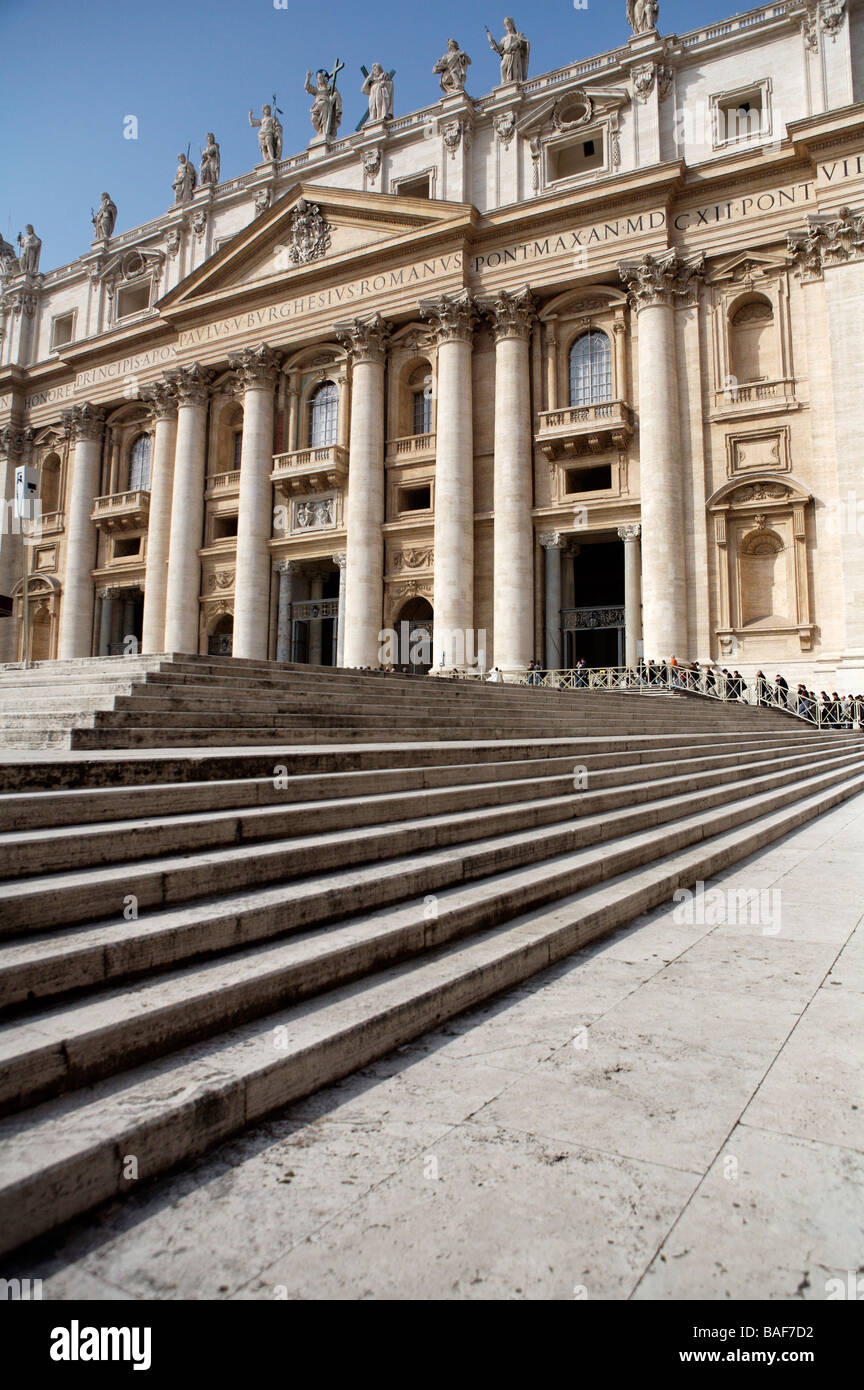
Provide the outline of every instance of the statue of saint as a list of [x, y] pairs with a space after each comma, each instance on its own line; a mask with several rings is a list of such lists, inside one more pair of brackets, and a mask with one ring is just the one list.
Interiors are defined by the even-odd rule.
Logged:
[[108, 239], [112, 236], [117, 217], [117, 208], [107, 192], [102, 192], [99, 210], [91, 217], [95, 230], [96, 239]]
[[220, 147], [215, 141], [214, 133], [210, 132], [206, 137], [207, 143], [202, 153], [200, 162], [199, 171], [200, 184], [214, 186], [218, 184], [220, 175]]
[[364, 82], [362, 92], [367, 95], [369, 105], [368, 118], [371, 122], [391, 118], [393, 113], [393, 100], [394, 90], [393, 81], [389, 74], [384, 71], [380, 64], [376, 62]]
[[656, 0], [627, 0], [627, 9], [626, 14], [627, 20], [636, 35], [651, 31], [656, 28], [659, 12], [659, 5]]
[[262, 118], [254, 118], [253, 111], [249, 110], [249, 123], [252, 128], [260, 128], [258, 138], [263, 163], [281, 159], [282, 153], [282, 126], [269, 104], [264, 104], [262, 108]]
[[471, 63], [470, 57], [464, 52], [460, 50], [458, 42], [451, 38], [447, 44], [447, 52], [434, 66], [433, 73], [439, 75], [441, 88], [445, 96], [455, 95], [464, 92], [467, 76], [467, 68]]
[[197, 182], [197, 178], [193, 164], [182, 152], [178, 157], [178, 166], [172, 186], [175, 193], [175, 204], [181, 204], [191, 201]]
[[504, 22], [506, 31], [500, 43], [496, 42], [487, 26], [486, 30], [491, 47], [501, 58], [501, 85], [523, 82], [527, 79], [530, 53], [530, 45], [525, 36], [517, 31], [513, 18], [507, 17]]
[[19, 261], [20, 270], [29, 273], [37, 273], [42, 243], [40, 238], [36, 236], [32, 224], [26, 224], [24, 237], [19, 234], [17, 241], [20, 250]]
[[342, 102], [341, 95], [336, 88], [336, 76], [331, 77], [325, 70], [317, 70], [316, 82], [313, 86], [311, 71], [306, 72], [305, 91], [314, 98], [310, 113], [312, 124], [317, 135], [330, 139], [336, 136], [342, 117]]

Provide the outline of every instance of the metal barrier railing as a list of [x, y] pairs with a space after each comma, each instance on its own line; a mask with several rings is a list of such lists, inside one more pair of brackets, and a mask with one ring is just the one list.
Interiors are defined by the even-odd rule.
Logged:
[[518, 684], [565, 690], [622, 690], [647, 694], [663, 692], [694, 696], [729, 704], [746, 704], [780, 711], [815, 727], [851, 731], [864, 731], [864, 698], [857, 696], [836, 697], [822, 692], [817, 696], [768, 681], [766, 677], [746, 679], [739, 675], [719, 672], [711, 668], [654, 663], [631, 667], [621, 667], [550, 669], [527, 671], [518, 680]]

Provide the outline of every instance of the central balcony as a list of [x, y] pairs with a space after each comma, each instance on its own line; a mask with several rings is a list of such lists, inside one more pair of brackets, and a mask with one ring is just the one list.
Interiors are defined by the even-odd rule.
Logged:
[[274, 456], [271, 480], [287, 494], [317, 493], [336, 488], [344, 488], [347, 479], [348, 465], [348, 450], [340, 445], [331, 445], [323, 447], [298, 450]]
[[591, 405], [565, 408], [539, 413], [536, 440], [548, 460], [563, 457], [577, 457], [584, 454], [596, 454], [612, 448], [619, 450], [625, 449], [632, 434], [632, 409], [620, 399]]
[[149, 491], [132, 491], [106, 495], [95, 499], [91, 521], [104, 531], [132, 530], [148, 526], [150, 495]]

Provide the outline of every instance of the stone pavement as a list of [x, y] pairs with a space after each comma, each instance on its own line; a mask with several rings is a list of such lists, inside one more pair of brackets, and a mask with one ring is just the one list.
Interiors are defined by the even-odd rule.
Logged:
[[129, 1198], [4, 1262], [3, 1274], [43, 1278], [45, 1298], [70, 1299], [825, 1299], [827, 1281], [864, 1267], [864, 796], [857, 797], [705, 885], [705, 896], [662, 907], [504, 996], [301, 1103], [168, 1179], [145, 1183]]

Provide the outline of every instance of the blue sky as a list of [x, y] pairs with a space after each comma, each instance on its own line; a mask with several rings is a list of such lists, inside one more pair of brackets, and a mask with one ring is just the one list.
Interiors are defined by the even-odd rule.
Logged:
[[[498, 81], [498, 64], [484, 33], [485, 23], [501, 37], [505, 7], [468, 0], [438, 0], [433, 4], [304, 0], [249, 0], [149, 0], [139, 5], [103, 0], [0, 0], [0, 113], [4, 135], [0, 152], [0, 232], [11, 242], [28, 221], [43, 239], [42, 271], [64, 264], [90, 248], [90, 211], [106, 188], [119, 207], [118, 232], [157, 216], [171, 205], [176, 156], [190, 141], [195, 162], [209, 129], [221, 144], [223, 180], [250, 170], [258, 157], [256, 134], [248, 125], [248, 113], [276, 93], [283, 115], [285, 155], [302, 150], [313, 135], [303, 86], [306, 68], [331, 67], [337, 55], [347, 65], [339, 80], [346, 112], [340, 134], [350, 133], [365, 110], [360, 67], [377, 60], [395, 71], [395, 115], [435, 102], [441, 93], [431, 69], [453, 35], [472, 58], [467, 90], [479, 97]], [[512, 9], [517, 25], [532, 42], [531, 76], [607, 50], [626, 41], [625, 0], [587, 0], [587, 8], [576, 8], [571, 0], [517, 0]], [[660, 32], [680, 34], [736, 12], [729, 0], [661, 0]], [[138, 118], [138, 139], [124, 139], [124, 117]]]

